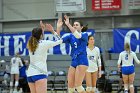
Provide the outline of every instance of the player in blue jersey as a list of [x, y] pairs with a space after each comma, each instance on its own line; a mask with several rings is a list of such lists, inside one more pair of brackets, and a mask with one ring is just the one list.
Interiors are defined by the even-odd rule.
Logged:
[[[128, 93], [128, 87], [130, 89], [130, 93], [134, 93], [134, 85], [133, 84], [135, 75], [134, 66], [134, 62], [132, 61], [138, 62], [136, 63], [140, 64], [140, 62], [137, 57], [135, 53], [136, 52], [131, 51], [130, 46], [128, 43], [126, 43], [124, 49], [125, 47], [125, 51], [122, 51], [119, 56], [118, 65], [118, 69], [122, 68], [121, 69], [122, 74], [124, 85], [124, 93]], [[122, 61], [122, 65], [120, 65], [121, 63]]]
[[[83, 80], [85, 76], [86, 71], [88, 67], [88, 62], [86, 49], [88, 40], [88, 36], [91, 35], [85, 32], [82, 33], [82, 31], [87, 30], [87, 27], [83, 27], [83, 23], [82, 22], [78, 20], [74, 22], [73, 26], [72, 27], [70, 23], [69, 22], [69, 17], [65, 15], [64, 17], [65, 19], [64, 21], [66, 25], [70, 30], [72, 33], [63, 37], [62, 36], [63, 43], [69, 43], [71, 46], [71, 54], [72, 62], [70, 68], [69, 66], [68, 77], [68, 92], [70, 93], [74, 93], [75, 89], [79, 92], [77, 93], [86, 93], [85, 90], [82, 85]], [[58, 31], [57, 29], [57, 33], [60, 33], [60, 28], [62, 26], [56, 28], [59, 29]]]

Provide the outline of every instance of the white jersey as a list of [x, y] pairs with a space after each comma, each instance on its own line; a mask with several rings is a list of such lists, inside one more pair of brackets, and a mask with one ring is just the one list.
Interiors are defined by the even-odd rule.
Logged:
[[122, 61], [122, 67], [127, 66], [133, 66], [133, 64], [134, 66], [133, 61], [136, 61], [139, 65], [140, 63], [140, 62], [137, 57], [135, 53], [132, 51], [130, 51], [130, 55], [127, 51], [122, 51], [124, 52], [121, 52], [119, 56], [118, 64], [119, 66]]
[[21, 58], [17, 57], [13, 57], [12, 59], [11, 57], [11, 74], [19, 74], [19, 66], [23, 66]]
[[62, 40], [59, 40], [55, 42], [54, 41], [46, 40], [40, 40], [37, 48], [35, 52], [34, 53], [34, 54], [29, 51], [30, 61], [29, 67], [27, 71], [27, 75], [28, 77], [31, 76], [42, 74], [46, 74], [47, 76], [47, 65], [46, 61], [47, 59], [47, 53], [49, 48], [53, 48], [52, 47], [62, 43]]
[[98, 47], [94, 47], [93, 51], [92, 49], [91, 51], [87, 46], [87, 59], [88, 57], [89, 66], [87, 70], [87, 72], [93, 72], [98, 71], [98, 67], [102, 66], [101, 65], [100, 51]]

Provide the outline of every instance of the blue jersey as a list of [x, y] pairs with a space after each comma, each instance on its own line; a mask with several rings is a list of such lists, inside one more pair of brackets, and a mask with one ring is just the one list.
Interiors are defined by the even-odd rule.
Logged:
[[77, 39], [73, 34], [68, 35], [62, 38], [63, 39], [63, 43], [69, 43], [71, 46], [71, 53], [72, 61], [76, 61], [74, 62], [78, 64], [75, 65], [74, 67], [75, 67], [80, 64], [77, 63], [79, 60], [82, 61], [80, 60], [81, 58], [86, 60], [85, 61], [87, 60], [87, 54], [86, 50], [88, 39], [88, 33], [85, 32], [80, 35], [82, 35], [81, 38]]
[[88, 40], [88, 34], [86, 33], [82, 33], [82, 37], [79, 39], [78, 39], [72, 34], [66, 36], [61, 39], [63, 39], [63, 43], [69, 43], [70, 44], [72, 49], [71, 50], [71, 57], [74, 58], [80, 54], [87, 55], [86, 50], [86, 48]]

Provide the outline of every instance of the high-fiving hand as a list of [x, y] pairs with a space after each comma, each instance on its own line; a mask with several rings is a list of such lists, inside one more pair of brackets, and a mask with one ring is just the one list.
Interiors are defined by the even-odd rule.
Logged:
[[51, 32], [54, 33], [54, 29], [51, 24], [46, 24], [45, 27], [46, 25], [46, 30]]
[[42, 29], [42, 31], [45, 31], [45, 23], [44, 25], [41, 19], [40, 24], [40, 25]]
[[64, 21], [66, 25], [69, 25], [69, 17], [66, 15], [64, 16], [65, 20]]
[[57, 28], [60, 29], [61, 29], [61, 28], [63, 24], [62, 19], [60, 17], [57, 22]]
[[[44, 24], [41, 19], [40, 24], [41, 29], [42, 27], [42, 31], [48, 30], [47, 31], [53, 32], [54, 30], [51, 24]], [[61, 24], [60, 23], [60, 25], [61, 25]]]

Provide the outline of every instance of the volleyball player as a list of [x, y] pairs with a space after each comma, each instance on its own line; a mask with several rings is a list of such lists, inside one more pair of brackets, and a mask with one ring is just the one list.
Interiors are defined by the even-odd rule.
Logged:
[[[45, 28], [43, 27], [45, 27], [41, 21], [41, 28], [35, 28], [32, 30], [32, 34], [29, 40], [28, 39], [27, 47], [29, 51], [30, 61], [29, 67], [27, 71], [27, 78], [28, 84], [30, 88], [31, 93], [47, 93], [47, 62], [46, 64], [47, 56], [47, 52], [49, 48], [53, 48], [52, 47], [62, 43], [62, 40], [53, 41], [47, 40], [43, 40], [43, 36], [45, 35], [43, 35]], [[48, 29], [54, 33], [54, 31], [51, 25], [50, 24], [46, 24], [46, 28]]]
[[[84, 27], [83, 23], [79, 20], [76, 20], [73, 25], [72, 27], [70, 23], [69, 22], [69, 17], [65, 15], [64, 17], [65, 19], [64, 21], [66, 25], [70, 30], [72, 33], [63, 37], [62, 36], [63, 43], [69, 43], [71, 46], [71, 55], [72, 61], [68, 71], [68, 91], [69, 93], [73, 93], [75, 92], [75, 88], [78, 92], [79, 93], [86, 93], [86, 92], [83, 86], [82, 85], [83, 80], [85, 76], [86, 71], [88, 67], [88, 62], [86, 48], [87, 47], [88, 37], [89, 35], [91, 35], [86, 32], [82, 32], [82, 31], [86, 31], [87, 29], [87, 27]], [[58, 31], [57, 30], [58, 35], [60, 32]]]
[[95, 93], [97, 89], [96, 88], [97, 77], [98, 78], [102, 77], [101, 76], [101, 63], [100, 52], [99, 48], [94, 45], [94, 38], [92, 35], [88, 37], [88, 43], [87, 50], [87, 54], [89, 65], [89, 66], [86, 73], [86, 87], [87, 85], [86, 92], [89, 93]]
[[[120, 69], [121, 70], [124, 84], [124, 93], [128, 93], [128, 89], [130, 89], [130, 93], [134, 93], [134, 85], [133, 84], [135, 75], [134, 66], [134, 62], [132, 61], [138, 62], [136, 63], [140, 64], [140, 62], [137, 57], [135, 53], [136, 52], [131, 51], [131, 50], [130, 46], [127, 42], [124, 47], [125, 50], [120, 53], [118, 61], [118, 69]], [[121, 63], [122, 61], [122, 65], [120, 65]]]
[[[19, 67], [22, 66], [23, 66], [21, 59], [19, 56], [21, 54], [17, 53], [16, 53], [15, 57], [11, 58], [11, 63], [10, 61], [11, 65], [11, 70], [10, 75], [11, 73], [10, 87], [10, 92], [12, 92], [13, 91], [13, 87], [14, 87], [14, 91], [18, 91], [17, 90], [17, 86], [19, 85], [19, 73], [20, 75], [19, 71]], [[15, 79], [15, 83], [14, 85], [14, 81]]]

